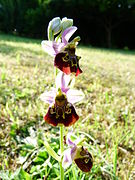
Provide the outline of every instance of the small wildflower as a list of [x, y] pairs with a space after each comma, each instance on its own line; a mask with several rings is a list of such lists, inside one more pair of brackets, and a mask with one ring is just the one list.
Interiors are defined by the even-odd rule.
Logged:
[[[82, 73], [82, 71], [79, 66], [79, 59], [80, 61], [81, 57], [75, 55], [76, 47], [76, 43], [77, 45], [76, 39], [73, 39], [73, 41], [67, 44], [62, 50], [62, 51], [56, 54], [54, 62], [54, 65], [57, 67], [66, 74], [75, 73], [76, 77], [77, 76], [81, 73]], [[65, 38], [63, 38], [63, 42], [64, 41], [66, 42]], [[78, 38], [77, 38], [78, 40], [80, 39]]]
[[57, 75], [56, 82], [56, 89], [51, 89], [53, 90], [49, 92], [45, 92], [40, 96], [41, 100], [45, 101], [46, 103], [50, 104], [50, 106], [47, 113], [44, 118], [46, 122], [54, 126], [56, 126], [60, 124], [64, 124], [64, 126], [70, 126], [76, 122], [79, 118], [79, 117], [76, 112], [74, 107], [73, 104], [74, 103], [78, 102], [83, 99], [84, 95], [82, 92], [82, 91], [77, 90], [73, 90], [69, 88], [70, 77], [61, 72]]
[[79, 118], [79, 117], [76, 113], [75, 109], [73, 105], [67, 101], [67, 99], [66, 94], [61, 91], [61, 88], [60, 90], [59, 88], [58, 93], [55, 98], [55, 102], [51, 107], [50, 106], [48, 111], [44, 118], [46, 122], [54, 126], [57, 126], [59, 124], [63, 124], [65, 126], [69, 126], [75, 123]]
[[[79, 66], [79, 60], [82, 58], [78, 56], [75, 53], [77, 45], [80, 40], [80, 37], [78, 37], [74, 38], [71, 42], [68, 42], [70, 38], [74, 33], [77, 29], [77, 27], [73, 26], [66, 28], [63, 32], [61, 38], [62, 42], [51, 41], [47, 41], [45, 40], [41, 42], [43, 50], [49, 54], [54, 57], [54, 65], [66, 74], [75, 73], [76, 76], [83, 72], [82, 71]], [[63, 22], [64, 24], [64, 21]]]
[[82, 146], [79, 145], [78, 140], [77, 140], [74, 142], [71, 140], [69, 136], [68, 135], [67, 142], [66, 140], [68, 146], [70, 147], [66, 150], [65, 150], [63, 159], [63, 163], [62, 164], [64, 168], [65, 168], [69, 167], [72, 163], [74, 161], [78, 167], [78, 168], [84, 172], [90, 172], [91, 169], [93, 165], [93, 160], [92, 156], [88, 151], [87, 149]]

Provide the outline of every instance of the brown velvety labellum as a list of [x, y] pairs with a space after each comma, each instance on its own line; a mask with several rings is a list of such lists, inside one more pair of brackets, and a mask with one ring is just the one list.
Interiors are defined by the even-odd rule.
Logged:
[[[76, 112], [75, 109], [71, 103], [66, 103], [64, 107], [57, 107], [57, 109], [54, 105], [54, 107], [50, 107], [47, 113], [44, 118], [46, 122], [52, 125], [53, 126], [57, 126], [58, 124], [62, 124], [67, 127], [70, 126], [76, 122], [79, 118], [79, 117]], [[69, 108], [68, 106], [69, 104]]]
[[58, 53], [55, 58], [54, 63], [54, 65], [66, 74], [69, 75], [71, 73], [75, 73], [76, 77], [77, 76], [81, 73], [82, 73], [82, 71], [79, 66], [79, 59], [82, 57], [77, 56], [74, 54], [72, 55], [71, 53], [67, 52], [60, 52], [62, 53]]
[[93, 159], [90, 153], [88, 151], [88, 156], [86, 157], [79, 158], [74, 160], [78, 167], [84, 172], [90, 172], [91, 169], [93, 165]]

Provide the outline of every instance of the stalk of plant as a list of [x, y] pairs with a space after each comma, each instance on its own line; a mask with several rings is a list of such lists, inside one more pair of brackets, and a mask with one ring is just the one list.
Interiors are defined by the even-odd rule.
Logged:
[[[63, 180], [64, 180], [64, 170], [62, 166], [62, 155], [64, 151], [64, 144], [63, 140], [64, 134], [64, 126], [62, 125], [60, 125], [60, 147], [61, 159], [59, 163], [60, 165], [60, 179]], [[52, 27], [55, 23], [50, 22], [48, 28], [48, 38], [51, 42], [52, 39], [54, 39], [54, 32], [53, 34], [52, 29], [51, 25]], [[60, 25], [60, 20], [61, 19], [57, 18], [52, 21], [56, 22], [56, 24], [54, 28], [58, 29], [57, 31], [59, 32], [61, 28], [59, 25]], [[56, 79], [58, 72], [58, 70], [55, 66], [54, 68], [54, 78]], [[59, 38], [58, 39], [57, 37], [56, 42], [58, 42]]]
[[71, 79], [70, 75], [71, 73], [77, 76], [82, 73], [82, 71], [79, 66], [79, 61], [80, 57], [75, 54], [76, 48], [79, 40], [80, 42], [80, 37], [75, 37], [70, 43], [69, 40], [70, 38], [77, 29], [77, 27], [73, 26], [73, 19], [62, 18], [62, 22], [58, 16], [49, 22], [48, 31], [48, 37], [49, 41], [44, 40], [41, 44], [45, 52], [49, 54], [54, 57], [55, 79], [55, 88], [53, 88], [49, 91], [50, 92], [46, 91], [40, 96], [41, 100], [42, 100], [50, 105], [48, 111], [44, 117], [44, 120], [49, 124], [53, 126], [60, 126], [60, 156], [57, 155], [51, 148], [48, 143], [44, 143], [45, 146], [49, 154], [53, 157], [59, 162], [60, 166], [60, 180], [64, 180], [64, 168], [65, 168], [72, 164], [73, 160], [81, 170], [85, 172], [89, 172], [92, 166], [92, 157], [90, 153], [79, 143], [74, 142], [73, 143], [69, 136], [67, 139], [67, 146], [70, 146], [70, 148], [64, 151], [64, 128], [68, 127], [74, 124], [80, 118], [76, 112], [75, 108], [73, 104], [82, 100], [84, 96], [83, 92], [79, 90], [75, 90], [70, 88]]
[[60, 168], [60, 179], [63, 180], [64, 180], [64, 170], [62, 164], [62, 157], [64, 150], [64, 140], [63, 142], [64, 138], [64, 127], [62, 124], [60, 127], [60, 149], [61, 155]]

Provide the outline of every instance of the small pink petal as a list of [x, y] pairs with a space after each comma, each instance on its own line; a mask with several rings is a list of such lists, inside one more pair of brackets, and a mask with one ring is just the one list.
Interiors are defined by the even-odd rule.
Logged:
[[70, 76], [65, 74], [64, 73], [60, 71], [56, 78], [56, 88], [61, 88], [62, 91], [66, 93], [69, 89], [68, 87], [70, 80]]
[[71, 157], [73, 161], [76, 155], [77, 150], [77, 146], [75, 144], [75, 146], [71, 148]]
[[63, 32], [62, 37], [62, 42], [66, 45], [68, 42], [70, 38], [74, 33], [77, 29], [77, 27], [73, 26], [68, 28]]
[[64, 46], [64, 44], [59, 42], [60, 43], [58, 43], [54, 41], [47, 41], [45, 40], [41, 42], [42, 47], [45, 52], [52, 56], [54, 56], [61, 51], [61, 50]]
[[72, 163], [71, 153], [71, 149], [68, 149], [64, 151], [64, 155], [62, 163], [63, 168], [65, 169], [69, 167]]
[[62, 164], [63, 168], [65, 168], [65, 169], [71, 165], [72, 164], [72, 160], [73, 161], [77, 151], [77, 147], [75, 146], [73, 147], [68, 149], [64, 151], [64, 154]]
[[49, 104], [51, 104], [55, 101], [56, 91], [55, 89], [51, 89], [53, 90], [48, 92], [49, 91], [46, 91], [42, 94], [40, 95], [40, 99], [45, 102]]
[[76, 146], [76, 144], [72, 141], [70, 137], [72, 136], [72, 133], [68, 133], [67, 135], [66, 144], [70, 147]]
[[69, 89], [66, 94], [67, 96], [68, 102], [72, 103], [72, 104], [76, 103], [80, 101], [84, 98], [84, 93], [80, 90], [75, 90]]

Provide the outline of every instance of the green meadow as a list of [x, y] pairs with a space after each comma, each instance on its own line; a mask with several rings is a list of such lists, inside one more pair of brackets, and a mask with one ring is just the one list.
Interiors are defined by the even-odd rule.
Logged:
[[[46, 139], [54, 150], [58, 153], [59, 147], [59, 128], [46, 124], [42, 117], [47, 113], [48, 105], [40, 100], [39, 97], [45, 90], [49, 90], [55, 86], [53, 62], [53, 58], [45, 53], [42, 49], [41, 44], [41, 40], [36, 40], [1, 34], [0, 37], [0, 179], [5, 180], [46, 180], [59, 180], [59, 164], [53, 158], [49, 156], [42, 140]], [[74, 164], [65, 171], [65, 180], [76, 180], [131, 180], [135, 179], [135, 51], [123, 50], [114, 50], [95, 48], [79, 44], [77, 50], [77, 55], [82, 57], [80, 61], [80, 66], [83, 71], [75, 80], [75, 89], [80, 89], [84, 92], [85, 96], [84, 100], [75, 105], [76, 111], [80, 117], [73, 127], [66, 128], [66, 132], [72, 129], [77, 136], [85, 136], [88, 150], [92, 155], [94, 160], [92, 169], [90, 173], [82, 173]]]

